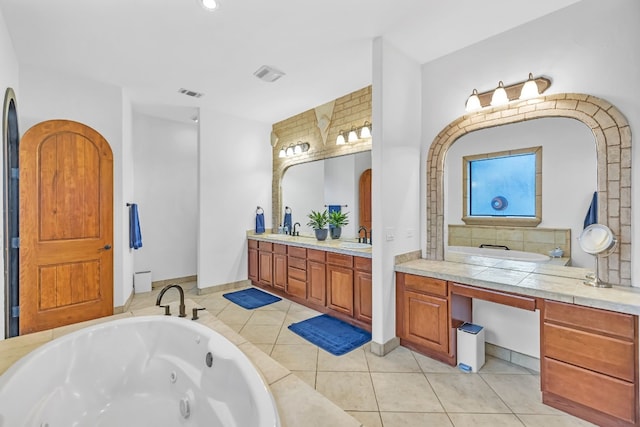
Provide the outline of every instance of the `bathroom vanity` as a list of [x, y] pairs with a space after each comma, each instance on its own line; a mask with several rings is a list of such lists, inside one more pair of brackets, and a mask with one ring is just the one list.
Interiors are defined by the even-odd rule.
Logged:
[[472, 299], [476, 298], [527, 310], [540, 310], [541, 368], [542, 399], [544, 403], [599, 425], [618, 426], [640, 426], [638, 380], [638, 316], [640, 312], [640, 293], [637, 289], [618, 287], [607, 289], [588, 287], [582, 283], [585, 270], [542, 264], [518, 263], [474, 257], [456, 262], [419, 259], [396, 265], [396, 329], [402, 345], [454, 366], [456, 365], [456, 328], [464, 322], [472, 322]]
[[272, 234], [250, 235], [248, 237], [248, 276], [252, 284], [316, 310], [336, 317], [367, 330], [371, 331], [372, 301], [371, 249], [345, 248], [341, 247], [341, 241], [332, 241], [320, 242], [312, 238]]

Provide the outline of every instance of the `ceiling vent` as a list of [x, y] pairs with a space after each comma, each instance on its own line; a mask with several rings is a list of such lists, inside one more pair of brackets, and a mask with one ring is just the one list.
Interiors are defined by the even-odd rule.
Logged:
[[203, 96], [205, 94], [182, 88], [180, 88], [178, 92], [192, 97], [199, 98]]
[[274, 82], [280, 78], [285, 75], [285, 73], [271, 66], [264, 65], [254, 72], [254, 75], [261, 80], [268, 82]]

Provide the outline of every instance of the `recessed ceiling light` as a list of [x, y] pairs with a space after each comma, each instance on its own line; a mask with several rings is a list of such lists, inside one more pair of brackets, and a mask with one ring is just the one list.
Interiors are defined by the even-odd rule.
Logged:
[[209, 11], [213, 11], [217, 9], [218, 8], [218, 4], [216, 0], [198, 0], [199, 2], [205, 10]]

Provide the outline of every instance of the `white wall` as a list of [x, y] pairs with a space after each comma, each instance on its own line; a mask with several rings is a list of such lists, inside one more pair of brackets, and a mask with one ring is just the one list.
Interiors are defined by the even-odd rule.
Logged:
[[372, 340], [379, 344], [384, 344], [395, 337], [395, 299], [394, 256], [420, 249], [420, 201], [423, 194], [420, 190], [421, 176], [425, 173], [421, 170], [420, 153], [421, 93], [420, 66], [384, 39], [378, 38], [373, 41], [372, 118], [373, 128], [372, 153], [372, 224], [374, 243], [372, 258], [373, 293], [372, 298], [373, 309]]
[[[524, 80], [529, 73], [551, 77], [552, 85], [546, 94], [569, 92], [591, 94], [611, 102], [626, 116], [633, 132], [640, 128], [640, 105], [637, 101], [640, 94], [640, 27], [636, 24], [640, 13], [640, 2], [633, 0], [616, 0], [605, 2], [594, 0], [584, 0], [557, 12], [424, 65], [422, 69], [423, 129], [423, 156], [437, 135], [448, 124], [464, 114], [464, 103], [474, 87], [482, 91], [493, 89], [501, 79], [508, 84]], [[632, 240], [634, 244], [632, 260], [637, 260], [640, 238], [640, 207], [637, 202], [640, 198], [640, 150], [633, 150], [633, 213]], [[497, 324], [496, 331], [503, 346], [517, 350], [523, 348], [533, 339], [521, 333], [505, 331]], [[640, 285], [640, 261], [631, 263], [634, 286]], [[515, 330], [520, 331], [536, 327], [531, 319]], [[489, 310], [489, 316], [500, 317], [500, 307]], [[420, 180], [426, 187], [426, 174]], [[479, 316], [486, 314], [476, 310]], [[423, 240], [423, 249], [427, 246]]]
[[191, 276], [197, 274], [197, 222], [198, 190], [197, 175], [198, 125], [194, 123], [182, 123], [135, 113], [133, 124], [133, 155], [135, 188], [133, 197], [129, 202], [138, 203], [143, 247], [137, 250], [130, 249], [134, 254], [134, 271], [151, 271], [153, 281]]
[[[18, 117], [20, 121], [21, 109], [21, 101], [20, 92], [18, 87], [19, 77], [19, 72], [18, 63], [12, 43], [6, 27], [4, 16], [0, 10], [0, 58], [3, 58], [0, 62], [0, 87], [2, 90], [1, 94], [3, 102], [6, 89], [10, 87], [13, 89], [16, 95], [16, 102]], [[0, 340], [4, 339], [5, 333], [5, 279], [3, 274], [1, 279], [2, 287], [0, 290]], [[4, 225], [0, 229], [0, 242], [4, 242]], [[4, 176], [4, 159], [0, 164], [0, 176]], [[4, 271], [4, 256], [0, 257], [0, 271]], [[7, 130], [2, 129], [3, 135]], [[19, 130], [23, 129], [19, 125]], [[2, 216], [4, 219], [4, 210]]]
[[597, 185], [596, 151], [594, 136], [588, 127], [580, 121], [563, 118], [544, 118], [511, 125], [485, 129], [467, 134], [458, 140], [447, 153], [445, 165], [445, 241], [447, 241], [447, 224], [464, 224], [462, 220], [462, 157], [470, 155], [496, 152], [514, 149], [542, 146], [542, 221], [538, 227], [551, 228], [571, 228], [571, 249], [572, 265], [590, 268], [594, 268], [594, 257], [582, 251], [577, 240], [583, 228], [584, 218]]
[[247, 279], [247, 249], [246, 230], [254, 229], [256, 205], [263, 207], [266, 222], [271, 215], [272, 148], [270, 142], [271, 125], [238, 118], [217, 112], [205, 106], [200, 109], [199, 177], [198, 288], [205, 288]]
[[19, 103], [20, 130], [22, 135], [32, 126], [42, 121], [54, 119], [65, 119], [72, 120], [88, 125], [100, 133], [109, 143], [113, 151], [114, 169], [114, 306], [122, 306], [131, 293], [133, 280], [131, 274], [125, 274], [125, 265], [129, 271], [132, 259], [128, 254], [128, 241], [125, 237], [128, 229], [128, 218], [123, 194], [126, 188], [131, 189], [133, 184], [125, 181], [125, 166], [122, 159], [126, 153], [123, 139], [124, 113], [122, 89], [114, 86], [30, 66], [20, 66], [21, 93]]

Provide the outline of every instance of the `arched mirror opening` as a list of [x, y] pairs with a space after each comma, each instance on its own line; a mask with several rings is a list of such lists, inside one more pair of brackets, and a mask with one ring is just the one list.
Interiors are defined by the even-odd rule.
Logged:
[[[487, 140], [511, 140], [511, 146], [518, 141], [525, 141], [528, 147], [538, 145], [537, 132], [552, 132], [548, 137], [557, 142], [549, 147], [543, 146], [543, 166], [547, 160], [562, 172], [542, 177], [543, 191], [555, 191], [562, 196], [545, 197], [542, 201], [542, 216], [540, 226], [528, 231], [544, 231], [546, 224], [557, 227], [564, 223], [553, 211], [561, 201], [567, 207], [570, 198], [577, 198], [570, 203], [578, 205], [567, 210], [567, 217], [576, 218], [558, 228], [550, 228], [560, 240], [564, 228], [570, 245], [580, 233], [570, 232], [581, 225], [572, 225], [582, 219], [589, 207], [588, 200], [594, 193], [586, 188], [595, 186], [597, 193], [597, 222], [608, 226], [617, 238], [619, 243], [612, 255], [598, 259], [598, 266], [602, 280], [608, 283], [630, 286], [631, 282], [631, 132], [627, 121], [619, 110], [604, 100], [589, 95], [564, 93], [546, 96], [479, 111], [458, 118], [439, 133], [430, 147], [427, 157], [427, 215], [426, 258], [431, 259], [444, 259], [444, 250], [454, 232], [452, 227], [460, 227], [462, 214], [462, 183], [450, 184], [449, 180], [455, 175], [461, 177], [461, 170], [456, 174], [449, 171], [448, 160], [458, 149], [454, 143], [471, 138], [487, 153], [508, 149], [504, 147], [492, 149], [485, 145]], [[571, 245], [568, 249], [575, 265], [589, 266], [589, 261], [578, 250], [579, 245]], [[578, 193], [572, 186], [579, 180], [585, 188]], [[546, 156], [548, 150], [561, 150], [553, 156]], [[525, 129], [514, 134], [512, 129]], [[595, 138], [595, 169], [593, 158]], [[462, 161], [458, 160], [458, 168], [462, 167]], [[555, 132], [566, 135], [556, 137]], [[526, 140], [534, 136], [536, 141]]]

